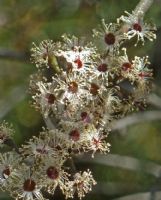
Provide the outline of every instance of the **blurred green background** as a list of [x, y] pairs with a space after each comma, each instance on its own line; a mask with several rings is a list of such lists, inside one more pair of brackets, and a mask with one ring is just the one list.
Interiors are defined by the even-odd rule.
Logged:
[[[139, 0], [45, 0], [0, 0], [0, 119], [12, 123], [16, 131], [14, 138], [19, 145], [23, 143], [33, 135], [37, 135], [44, 125], [41, 115], [32, 108], [29, 102], [31, 98], [27, 91], [29, 83], [29, 76], [36, 71], [36, 67], [30, 62], [30, 49], [33, 42], [38, 43], [45, 39], [52, 39], [55, 41], [60, 40], [62, 34], [67, 33], [85, 37], [91, 39], [92, 29], [99, 24], [101, 19], [105, 18], [107, 22], [112, 22], [126, 11], [132, 12]], [[76, 168], [81, 169], [92, 168], [94, 176], [98, 183], [91, 193], [86, 196], [85, 199], [97, 200], [101, 199], [134, 200], [152, 200], [161, 199], [161, 178], [161, 87], [160, 89], [161, 80], [161, 0], [155, 0], [146, 17], [156, 23], [158, 29], [157, 33], [158, 37], [154, 43], [148, 42], [143, 46], [134, 47], [133, 44], [129, 45], [129, 51], [130, 55], [138, 56], [149, 55], [154, 71], [154, 83], [155, 85], [153, 93], [149, 96], [149, 108], [143, 113], [132, 115], [116, 123], [115, 128], [111, 133], [108, 141], [112, 144], [111, 153], [105, 157], [97, 155], [95, 160], [91, 160], [87, 157], [81, 157], [76, 160]], [[0, 200], [10, 199], [5, 193], [0, 193]], [[53, 199], [62, 198], [59, 194]]]

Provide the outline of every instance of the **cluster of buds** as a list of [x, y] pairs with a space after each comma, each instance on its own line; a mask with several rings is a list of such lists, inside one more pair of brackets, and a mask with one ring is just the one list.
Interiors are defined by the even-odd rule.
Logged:
[[[156, 38], [155, 32], [156, 26], [143, 22], [143, 13], [133, 11], [132, 14], [128, 14], [119, 18], [116, 23], [107, 24], [103, 19], [100, 26], [93, 33], [94, 38], [93, 42], [86, 42], [85, 39], [79, 39], [75, 36], [63, 35], [61, 42], [54, 42], [51, 40], [44, 40], [38, 46], [33, 43], [32, 52], [32, 60], [36, 65], [38, 69], [37, 73], [31, 76], [30, 89], [32, 95], [34, 107], [40, 111], [48, 128], [43, 130], [38, 137], [34, 137], [19, 149], [15, 148], [15, 151], [0, 154], [0, 182], [2, 189], [8, 190], [15, 199], [32, 200], [36, 199], [41, 200], [46, 199], [44, 192], [45, 191], [53, 195], [57, 187], [62, 191], [66, 198], [72, 198], [76, 195], [81, 199], [87, 193], [92, 190], [92, 186], [97, 183], [94, 179], [90, 170], [82, 171], [78, 172], [73, 165], [73, 158], [79, 154], [90, 153], [93, 158], [96, 152], [107, 154], [111, 145], [108, 142], [107, 137], [111, 129], [111, 123], [115, 120], [123, 117], [130, 112], [142, 109], [145, 105], [145, 99], [151, 88], [152, 71], [149, 67], [148, 57], [141, 58], [136, 56], [132, 59], [128, 57], [124, 44], [132, 38], [136, 39], [136, 46], [140, 40], [142, 44], [147, 39], [152, 40]], [[4, 122], [0, 128], [0, 143], [5, 144], [11, 137], [12, 130]], [[99, 41], [99, 48], [97, 46]]]

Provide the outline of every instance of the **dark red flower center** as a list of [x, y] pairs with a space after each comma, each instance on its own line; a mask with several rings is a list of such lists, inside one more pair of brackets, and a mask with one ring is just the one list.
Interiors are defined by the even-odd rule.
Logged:
[[122, 64], [122, 69], [123, 71], [127, 71], [127, 70], [131, 69], [131, 65], [132, 67], [131, 63], [127, 62], [126, 62]]
[[8, 168], [10, 167], [7, 167], [3, 170], [2, 175], [5, 180], [11, 173], [10, 169]]
[[24, 183], [23, 187], [24, 191], [30, 192], [34, 191], [36, 187], [36, 183], [31, 179], [27, 179]]
[[109, 33], [105, 34], [105, 35], [104, 39], [107, 45], [113, 45], [115, 42], [115, 35], [112, 33]]
[[69, 135], [70, 135], [70, 138], [74, 141], [78, 141], [80, 138], [80, 134], [78, 130], [76, 129], [74, 130], [72, 130]]
[[84, 120], [86, 119], [88, 115], [87, 112], [82, 112], [81, 115], [81, 119]]
[[78, 58], [73, 62], [77, 64], [77, 68], [79, 69], [82, 68], [83, 64], [81, 60]]
[[59, 172], [54, 166], [50, 166], [46, 171], [46, 173], [49, 178], [54, 180], [58, 178], [59, 176]]
[[76, 93], [78, 90], [78, 84], [77, 83], [73, 81], [74, 82], [70, 82], [68, 88], [69, 91], [73, 93]]
[[47, 93], [46, 96], [46, 98], [49, 104], [54, 104], [56, 99], [56, 97], [52, 94], [51, 93]]
[[142, 28], [140, 24], [136, 23], [134, 24], [133, 25], [133, 29], [140, 32], [142, 31]]
[[106, 72], [107, 70], [107, 64], [103, 63], [104, 64], [100, 64], [97, 69], [98, 69], [98, 71], [102, 72]]
[[99, 86], [94, 83], [91, 83], [90, 93], [94, 95], [97, 95], [98, 94]]

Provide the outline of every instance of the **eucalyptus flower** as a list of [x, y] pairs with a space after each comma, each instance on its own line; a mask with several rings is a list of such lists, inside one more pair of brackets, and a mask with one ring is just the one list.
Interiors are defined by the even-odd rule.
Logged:
[[143, 20], [143, 14], [141, 11], [139, 15], [138, 16], [138, 12], [136, 16], [135, 11], [133, 11], [132, 14], [125, 12], [127, 16], [122, 15], [118, 20], [119, 22], [121, 21], [126, 24], [125, 25], [127, 30], [124, 34], [127, 39], [130, 39], [136, 36], [137, 37], [137, 41], [135, 45], [136, 46], [139, 41], [141, 41], [143, 45], [145, 41], [145, 38], [151, 40], [149, 41], [154, 41], [152, 40], [156, 39], [156, 33], [155, 35], [156, 29], [156, 28], [154, 24], [145, 22]]

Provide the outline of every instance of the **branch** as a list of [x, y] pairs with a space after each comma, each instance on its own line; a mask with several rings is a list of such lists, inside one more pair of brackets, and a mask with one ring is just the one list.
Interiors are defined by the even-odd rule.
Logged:
[[[91, 194], [96, 195], [97, 195], [116, 196], [120, 196], [120, 198], [114, 199], [113, 200], [152, 200], [159, 200], [161, 199], [157, 197], [161, 197], [157, 195], [161, 195], [160, 187], [159, 185], [155, 188], [148, 187], [146, 190], [147, 190], [147, 192], [143, 191], [142, 187], [136, 183], [131, 181], [130, 186], [128, 182], [115, 182], [111, 181], [105, 182], [100, 181], [102, 182], [97, 182], [97, 184], [91, 192]], [[149, 196], [149, 198], [146, 197]], [[128, 194], [130, 195], [127, 195]]]
[[155, 199], [156, 200], [160, 200], [161, 195], [161, 191], [157, 191], [159, 192], [155, 192], [155, 197], [153, 197], [151, 192], [140, 193], [129, 195], [114, 199], [112, 200], [150, 200]]
[[146, 112], [142, 112], [130, 115], [130, 116], [125, 117], [122, 119], [118, 120], [113, 123], [112, 130], [119, 130], [127, 127], [128, 126], [139, 123], [146, 121], [148, 121], [161, 120], [161, 111], [148, 111]]
[[148, 97], [148, 102], [155, 106], [159, 108], [161, 108], [161, 98], [155, 94], [153, 93], [154, 94], [150, 94]]
[[105, 155], [96, 155], [94, 160], [90, 156], [83, 157], [80, 156], [78, 161], [76, 162], [87, 163], [100, 164], [102, 165], [116, 167], [122, 168], [128, 170], [134, 171], [138, 171], [145, 172], [154, 176], [157, 178], [160, 178], [161, 176], [161, 165], [159, 165], [153, 162], [145, 161], [140, 160], [132, 157], [119, 155], [115, 154], [109, 154]]
[[139, 15], [143, 16], [145, 15], [145, 14], [148, 10], [152, 4], [154, 0], [140, 0], [140, 1], [136, 7], [134, 11], [134, 12], [136, 16], [141, 16]]
[[99, 182], [98, 180], [97, 185], [96, 184], [91, 192], [91, 196], [92, 194], [94, 195], [98, 195], [115, 196], [122, 196], [126, 194], [127, 192], [130, 193], [137, 193], [141, 191], [141, 187], [140, 187], [135, 183], [130, 183], [130, 187], [129, 184], [127, 182], [113, 181]]
[[0, 58], [5, 59], [10, 59], [21, 60], [25, 61], [29, 60], [29, 53], [25, 53], [24, 51], [24, 53], [13, 51], [15, 50], [4, 49], [0, 49]]
[[18, 86], [16, 87], [10, 92], [8, 96], [1, 100], [0, 101], [0, 119], [4, 119], [3, 118], [6, 114], [12, 110], [15, 105], [25, 99], [26, 95], [25, 91], [27, 90], [25, 88], [21, 86]]

